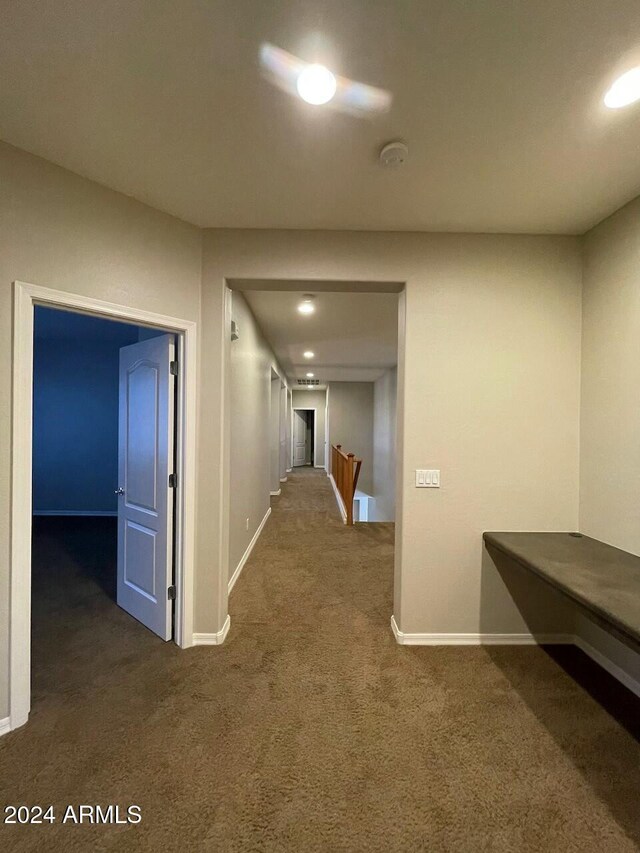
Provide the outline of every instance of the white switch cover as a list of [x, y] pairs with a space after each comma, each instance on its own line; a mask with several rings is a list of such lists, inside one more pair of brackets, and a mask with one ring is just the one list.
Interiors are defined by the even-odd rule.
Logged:
[[417, 488], [440, 488], [440, 469], [416, 469], [416, 475], [415, 484]]

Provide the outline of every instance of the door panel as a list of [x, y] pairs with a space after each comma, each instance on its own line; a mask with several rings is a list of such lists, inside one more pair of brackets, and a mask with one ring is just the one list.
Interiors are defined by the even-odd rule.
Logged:
[[295, 411], [294, 412], [294, 467], [304, 466], [307, 453], [306, 449], [307, 435], [307, 424], [305, 411]]
[[173, 335], [163, 335], [120, 349], [119, 447], [118, 558], [117, 602], [121, 607], [165, 640], [171, 639], [172, 630], [172, 603], [168, 597], [168, 587], [173, 583], [173, 489], [169, 489], [169, 474], [173, 472], [174, 380], [170, 370], [175, 348]]

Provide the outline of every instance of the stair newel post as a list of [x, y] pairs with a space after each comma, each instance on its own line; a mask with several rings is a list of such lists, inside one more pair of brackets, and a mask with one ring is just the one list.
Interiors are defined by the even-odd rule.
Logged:
[[347, 514], [347, 525], [353, 525], [353, 513], [354, 491], [354, 462], [355, 454], [351, 451], [347, 457], [347, 486], [345, 494], [345, 499]]

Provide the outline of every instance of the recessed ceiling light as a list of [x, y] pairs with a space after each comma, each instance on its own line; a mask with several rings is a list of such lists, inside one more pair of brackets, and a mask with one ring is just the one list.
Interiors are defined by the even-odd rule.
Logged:
[[325, 66], [318, 64], [312, 64], [305, 67], [298, 76], [296, 85], [298, 93], [303, 100], [312, 105], [320, 105], [328, 103], [335, 95], [337, 87], [337, 82], [335, 77]]
[[313, 313], [315, 309], [313, 302], [314, 297], [311, 295], [305, 295], [304, 299], [298, 306], [298, 311], [302, 314], [308, 315]]
[[640, 99], [640, 65], [628, 71], [617, 79], [604, 96], [604, 102], [607, 107], [614, 109], [623, 107], [631, 104]]
[[314, 377], [314, 373], [312, 372], [307, 372], [306, 375], [307, 378], [312, 378]]
[[309, 359], [313, 358], [315, 354], [314, 353], [313, 351], [308, 350], [303, 353], [304, 358]]

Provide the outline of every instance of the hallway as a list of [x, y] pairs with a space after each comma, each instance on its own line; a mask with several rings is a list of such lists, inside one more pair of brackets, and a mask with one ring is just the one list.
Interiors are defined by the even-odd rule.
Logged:
[[[325, 472], [306, 469], [292, 473], [230, 598], [231, 629], [224, 647], [182, 650], [158, 640], [107, 599], [97, 578], [87, 595], [68, 598], [57, 592], [47, 625], [42, 601], [38, 603], [40, 637], [33, 638], [36, 649], [58, 623], [65, 642], [50, 644], [47, 655], [46, 685], [34, 684], [35, 702], [29, 725], [0, 740], [0, 795], [3, 803], [52, 804], [60, 815], [68, 803], [139, 804], [143, 821], [138, 826], [1, 826], [0, 845], [15, 850], [277, 851], [465, 851], [621, 853], [638, 849], [637, 794], [639, 783], [638, 702], [579, 653], [565, 648], [550, 655], [538, 648], [414, 648], [397, 646], [388, 625], [392, 609], [393, 525], [342, 525]], [[611, 704], [607, 712], [559, 663], [595, 692], [604, 681]], [[40, 558], [64, 561], [64, 553], [48, 550]]]

